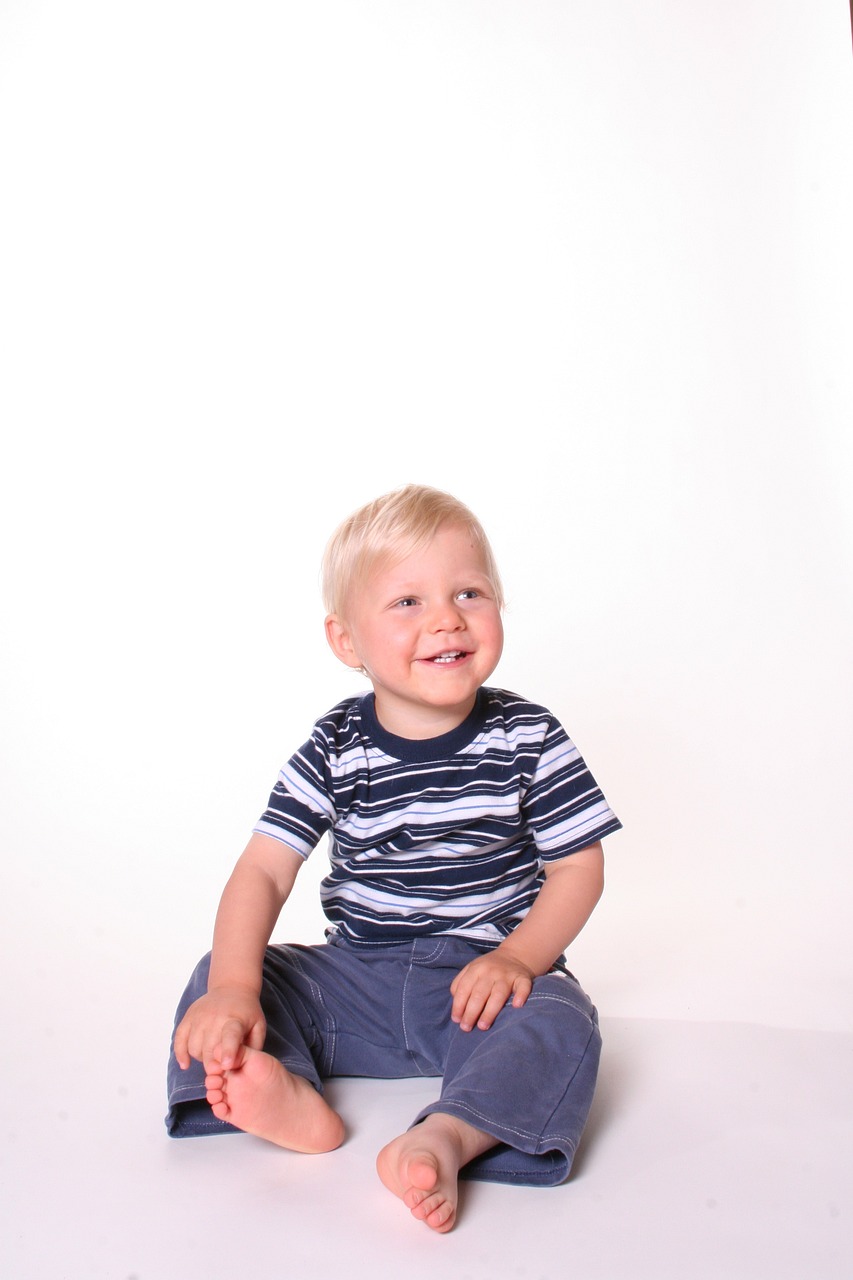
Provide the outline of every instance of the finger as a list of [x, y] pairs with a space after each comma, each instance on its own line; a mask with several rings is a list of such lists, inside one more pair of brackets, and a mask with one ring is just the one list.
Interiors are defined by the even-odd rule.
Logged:
[[515, 981], [513, 985], [513, 993], [512, 1004], [514, 1008], [521, 1008], [526, 1002], [533, 988], [533, 983], [531, 979], [521, 974]]
[[224, 1023], [218, 1036], [216, 1045], [212, 1046], [213, 1055], [223, 1068], [227, 1070], [237, 1066], [242, 1058], [241, 1050], [245, 1041], [244, 1023], [233, 1017]]
[[466, 1032], [478, 1026], [482, 1029], [487, 1029], [505, 1003], [510, 993], [510, 985], [504, 980], [479, 984], [471, 991], [460, 1019], [460, 1026]]
[[[458, 977], [454, 984], [455, 988], [451, 1012], [451, 1020], [457, 1023], [461, 1023], [465, 1017], [475, 992], [475, 979], [469, 975], [464, 975], [464, 971]], [[488, 993], [487, 991], [480, 999], [479, 1011]], [[476, 996], [473, 1002], [476, 1003]]]
[[253, 1049], [262, 1050], [264, 1046], [266, 1037], [266, 1023], [264, 1018], [259, 1018], [253, 1025], [245, 1042]]
[[190, 1061], [190, 1056], [187, 1049], [188, 1034], [185, 1028], [185, 1020], [182, 1021], [175, 1033], [173, 1048], [174, 1055], [179, 1067], [183, 1070], [189, 1069]]
[[450, 993], [455, 996], [462, 988], [465, 984], [468, 977], [470, 966], [466, 966], [457, 973], [450, 985]]
[[481, 1030], [488, 1030], [493, 1024], [498, 1015], [506, 1005], [509, 993], [501, 983], [501, 986], [493, 989], [488, 999], [485, 1003], [477, 1019], [476, 1025]]
[[482, 999], [472, 999], [468, 1003], [457, 1021], [462, 1031], [469, 1032], [476, 1026], [484, 1006]]
[[494, 1022], [500, 1012], [510, 998], [513, 1008], [520, 1008], [525, 1004], [532, 990], [533, 984], [532, 979], [525, 975], [518, 975], [513, 982], [511, 988], [506, 989], [503, 983], [495, 985], [477, 1021], [478, 1029], [487, 1030]]
[[187, 1040], [187, 1053], [190, 1058], [199, 1061], [203, 1061], [204, 1049], [204, 1035], [203, 1028], [191, 1027]]

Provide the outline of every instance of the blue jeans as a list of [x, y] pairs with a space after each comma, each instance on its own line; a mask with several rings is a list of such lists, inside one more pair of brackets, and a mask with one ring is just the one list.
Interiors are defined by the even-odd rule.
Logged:
[[[440, 1096], [413, 1120], [417, 1123], [433, 1112], [449, 1113], [496, 1137], [499, 1145], [465, 1166], [462, 1177], [532, 1185], [556, 1185], [567, 1177], [592, 1101], [600, 1051], [597, 1012], [571, 974], [559, 969], [537, 979], [525, 1006], [516, 1010], [507, 1002], [489, 1030], [463, 1032], [450, 1020], [450, 985], [456, 973], [484, 950], [459, 938], [434, 937], [397, 945], [366, 949], [335, 939], [317, 946], [275, 945], [266, 950], [261, 1002], [267, 1022], [265, 1049], [292, 1072], [306, 1078], [322, 1093], [322, 1081], [335, 1075], [392, 1078], [419, 1076], [442, 1077]], [[232, 1126], [215, 1118], [205, 1100], [204, 1068], [196, 1061], [184, 1072], [169, 1055], [167, 1131], [175, 1137], [234, 1131]], [[209, 955], [196, 967], [176, 1013], [176, 1026], [191, 1003], [207, 991]]]

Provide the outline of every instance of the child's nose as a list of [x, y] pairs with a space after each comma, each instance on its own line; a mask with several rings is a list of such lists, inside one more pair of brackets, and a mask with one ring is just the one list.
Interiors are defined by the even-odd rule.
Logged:
[[430, 611], [429, 624], [433, 631], [454, 631], [462, 628], [464, 624], [460, 611], [454, 602], [443, 601], [436, 603]]

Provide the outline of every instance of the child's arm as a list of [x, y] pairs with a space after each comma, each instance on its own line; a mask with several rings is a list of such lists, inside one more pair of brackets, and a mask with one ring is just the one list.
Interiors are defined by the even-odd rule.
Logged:
[[265, 949], [282, 907], [290, 893], [303, 859], [286, 845], [270, 837], [255, 833], [238, 861], [222, 895], [216, 919], [207, 994], [192, 1004], [175, 1032], [174, 1053], [180, 1067], [186, 1070], [192, 1057], [207, 1065], [216, 1061], [224, 1068], [239, 1066], [244, 1045], [261, 1049], [267, 1030], [259, 999]]
[[556, 862], [545, 864], [545, 880], [531, 909], [519, 925], [495, 950], [480, 957], [461, 970], [450, 986], [453, 1002], [451, 1017], [466, 1032], [476, 1026], [483, 1030], [488, 1029], [511, 995], [513, 1007], [521, 1007], [529, 997], [534, 977], [548, 973], [557, 958], [581, 931], [602, 893], [604, 880], [602, 843], [597, 842]]

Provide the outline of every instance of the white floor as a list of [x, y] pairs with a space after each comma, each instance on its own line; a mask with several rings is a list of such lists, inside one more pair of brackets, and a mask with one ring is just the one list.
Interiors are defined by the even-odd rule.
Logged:
[[2, 1099], [3, 1171], [0, 1273], [11, 1280], [214, 1280], [228, 1276], [272, 1275], [432, 1277], [440, 1264], [455, 1278], [497, 1276], [532, 1280], [742, 1277], [752, 1280], [847, 1280], [853, 1272], [850, 1086], [853, 1081], [853, 1036], [744, 1025], [602, 1019], [606, 1048], [595, 1106], [570, 1182], [552, 1191], [467, 1183], [458, 1227], [450, 1236], [434, 1237], [382, 1188], [373, 1169], [374, 1152], [432, 1095], [431, 1081], [338, 1081], [332, 1095], [351, 1123], [350, 1139], [339, 1152], [319, 1158], [292, 1155], [245, 1136], [172, 1142], [162, 1128], [165, 993], [156, 974], [145, 995], [141, 1024], [132, 990], [116, 1016], [116, 987], [121, 974], [83, 976], [76, 1012], [66, 990], [45, 1017], [43, 1054], [9, 1054]]

